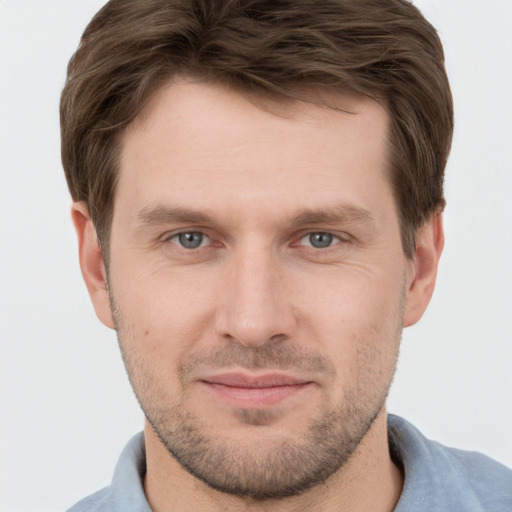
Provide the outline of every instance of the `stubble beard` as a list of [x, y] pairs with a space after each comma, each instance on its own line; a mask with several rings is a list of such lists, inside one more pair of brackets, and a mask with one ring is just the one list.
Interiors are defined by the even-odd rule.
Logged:
[[[396, 365], [401, 328], [397, 328], [396, 339], [381, 340], [385, 343], [393, 343], [397, 345], [393, 368], [383, 384], [368, 392], [367, 379], [376, 379], [374, 371], [381, 363], [374, 360], [381, 354], [369, 352], [364, 347], [360, 349], [361, 373], [355, 386], [345, 391], [342, 403], [330, 409], [325, 409], [309, 422], [300, 441], [280, 438], [263, 446], [260, 441], [240, 443], [220, 434], [215, 435], [206, 422], [192, 413], [183, 402], [167, 403], [165, 390], [161, 390], [150, 365], [140, 353], [134, 353], [123, 340], [130, 333], [123, 329], [119, 314], [111, 298], [121, 352], [130, 381], [143, 412], [154, 431], [168, 451], [186, 471], [213, 489], [231, 495], [258, 501], [280, 499], [298, 495], [315, 486], [323, 483], [345, 466], [384, 408]], [[295, 347], [271, 345], [249, 349], [236, 344], [223, 353], [212, 351], [212, 355], [204, 355], [198, 358], [222, 366], [235, 359], [238, 364], [249, 369], [262, 368], [280, 369], [308, 365], [327, 364], [320, 356], [297, 354]], [[238, 409], [235, 413], [240, 421], [254, 427], [266, 428], [275, 420], [274, 413], [260, 410]], [[197, 365], [196, 360], [188, 366]]]
[[[241, 445], [226, 438], [210, 434], [208, 426], [198, 418], [176, 407], [172, 411], [144, 411], [154, 430], [171, 455], [192, 475], [217, 491], [258, 501], [280, 499], [298, 495], [319, 484], [323, 483], [345, 465], [372, 425], [384, 404], [379, 407], [375, 407], [371, 417], [359, 416], [354, 412], [347, 412], [347, 406], [342, 410], [326, 412], [311, 422], [302, 442], [283, 440], [263, 446], [261, 442], [256, 442], [251, 446]], [[265, 427], [266, 421], [265, 414], [260, 411], [241, 411], [239, 416], [244, 416], [248, 425]]]

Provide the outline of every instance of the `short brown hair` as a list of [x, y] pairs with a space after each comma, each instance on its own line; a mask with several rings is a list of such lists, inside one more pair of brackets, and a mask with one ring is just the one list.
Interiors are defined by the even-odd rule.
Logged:
[[410, 258], [414, 251], [416, 230], [431, 216], [444, 207], [443, 178], [453, 131], [453, 109], [451, 93], [445, 70], [442, 45], [435, 30], [408, 0], [110, 0], [95, 16], [85, 30], [79, 48], [69, 63], [67, 79], [61, 100], [62, 161], [73, 200], [86, 202], [102, 245], [107, 248], [112, 217], [122, 133], [144, 108], [153, 93], [175, 75], [191, 74], [225, 82], [237, 89], [292, 98], [297, 88], [326, 87], [334, 91], [350, 90], [382, 100], [390, 115], [390, 177], [401, 222], [402, 246]]

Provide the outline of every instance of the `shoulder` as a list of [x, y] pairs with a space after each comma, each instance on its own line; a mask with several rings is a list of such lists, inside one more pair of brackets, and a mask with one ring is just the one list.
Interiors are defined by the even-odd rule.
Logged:
[[142, 433], [135, 436], [128, 442], [119, 459], [110, 485], [99, 491], [83, 499], [66, 512], [150, 512], [150, 508], [145, 497], [143, 486], [143, 479], [146, 471], [144, 437]]
[[[483, 454], [450, 448], [428, 439], [409, 423], [398, 417], [390, 415], [388, 420], [390, 447], [403, 466], [405, 474], [404, 488], [397, 512], [411, 510], [414, 503], [414, 510], [433, 510], [440, 511], [456, 510], [478, 512], [512, 512], [512, 470]], [[418, 507], [419, 502], [424, 508]]]
[[110, 500], [110, 487], [107, 487], [83, 499], [70, 508], [67, 512], [101, 512], [111, 510], [110, 508], [106, 508]]

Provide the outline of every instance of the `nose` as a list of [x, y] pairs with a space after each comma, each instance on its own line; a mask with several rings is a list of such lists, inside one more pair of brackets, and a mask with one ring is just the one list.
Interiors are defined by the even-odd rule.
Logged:
[[273, 255], [271, 251], [254, 248], [242, 251], [231, 259], [219, 297], [217, 312], [217, 329], [222, 338], [233, 340], [247, 347], [259, 347], [268, 343], [280, 341], [292, 337], [296, 322], [292, 305], [292, 300], [286, 282], [285, 272], [277, 257]]

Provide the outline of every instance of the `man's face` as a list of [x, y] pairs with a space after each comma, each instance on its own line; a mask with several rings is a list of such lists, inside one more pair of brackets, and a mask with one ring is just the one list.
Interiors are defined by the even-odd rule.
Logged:
[[323, 480], [343, 466], [377, 419], [383, 417], [385, 399], [394, 373], [412, 266], [401, 248], [398, 214], [386, 172], [388, 118], [383, 108], [368, 98], [345, 95], [335, 96], [336, 104], [350, 113], [306, 103], [270, 105], [270, 111], [259, 108], [239, 94], [217, 85], [182, 81], [160, 91], [147, 110], [125, 133], [111, 234], [109, 280], [113, 312], [122, 352], [134, 390], [151, 425], [170, 452], [190, 473], [221, 491], [260, 498], [293, 495]]

